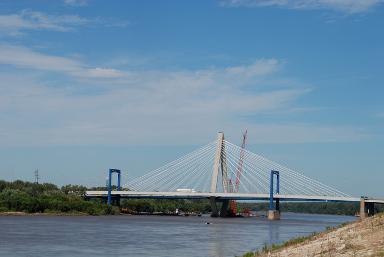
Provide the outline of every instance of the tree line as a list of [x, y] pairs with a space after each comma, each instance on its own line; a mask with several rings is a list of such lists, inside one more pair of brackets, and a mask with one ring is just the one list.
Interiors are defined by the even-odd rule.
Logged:
[[[311, 214], [322, 214], [345, 215], [354, 215], [359, 214], [360, 208], [359, 203], [354, 203], [332, 202], [284, 202], [280, 204], [280, 210], [283, 212], [306, 213]], [[269, 203], [243, 203], [238, 204], [240, 209], [248, 209], [254, 211], [267, 211], [269, 208]], [[375, 212], [384, 212], [384, 205], [375, 205]]]
[[60, 188], [54, 184], [48, 183], [39, 184], [17, 180], [13, 182], [7, 182], [0, 179], [0, 212], [15, 212], [38, 213], [81, 213], [93, 215], [111, 214], [116, 213], [116, 208], [111, 208], [97, 200], [86, 201], [83, 196], [87, 188], [83, 186], [75, 185], [67, 185]]
[[[80, 185], [67, 185], [60, 187], [51, 183], [44, 183], [40, 184], [18, 180], [11, 182], [0, 180], [0, 212], [16, 212], [39, 213], [81, 213], [93, 215], [99, 215], [116, 214], [121, 211], [132, 214], [141, 213], [174, 213], [177, 208], [182, 212], [209, 213], [211, 208], [208, 200], [197, 200], [145, 199], [122, 199], [120, 202], [120, 208], [116, 207], [109, 207], [105, 202], [100, 199], [84, 199], [85, 190], [106, 190], [105, 187], [90, 188]], [[336, 203], [332, 202], [326, 203], [283, 203], [279, 204], [282, 212], [310, 213], [323, 214], [353, 215], [359, 212], [359, 203]], [[238, 202], [238, 211], [241, 212], [246, 209], [253, 211], [267, 211], [269, 206], [267, 202], [258, 203], [242, 202]], [[383, 206], [375, 206], [377, 212], [384, 211]]]

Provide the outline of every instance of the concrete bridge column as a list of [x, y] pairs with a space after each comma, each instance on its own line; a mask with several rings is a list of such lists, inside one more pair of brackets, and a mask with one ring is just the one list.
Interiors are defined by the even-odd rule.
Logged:
[[[210, 200], [211, 210], [212, 210], [211, 217], [227, 217], [229, 208], [229, 200], [219, 200], [215, 197], [210, 197], [209, 200]], [[217, 203], [220, 202], [221, 202], [221, 206], [220, 211]]]
[[226, 217], [228, 216], [229, 206], [229, 202], [231, 201], [227, 200], [224, 200], [222, 203], [221, 209], [220, 212], [220, 217]]
[[366, 199], [362, 198], [361, 197], [360, 204], [360, 219], [364, 219], [370, 216], [373, 216], [374, 214], [374, 203], [372, 202], [366, 202]]
[[268, 213], [268, 220], [280, 220], [280, 215], [281, 217], [280, 210], [269, 210]]
[[210, 197], [209, 199], [210, 201], [211, 209], [212, 213], [211, 211], [211, 217], [219, 217], [219, 211], [217, 205], [216, 197]]

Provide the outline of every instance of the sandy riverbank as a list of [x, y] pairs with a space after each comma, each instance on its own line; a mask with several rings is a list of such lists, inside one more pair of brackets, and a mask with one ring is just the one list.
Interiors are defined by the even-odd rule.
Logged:
[[264, 249], [262, 253], [248, 253], [243, 257], [251, 257], [253, 256], [264, 257], [343, 257], [384, 256], [384, 213], [361, 221], [357, 221], [346, 225], [340, 228], [330, 230], [313, 236], [306, 239], [295, 239], [280, 246], [275, 246], [271, 249]]

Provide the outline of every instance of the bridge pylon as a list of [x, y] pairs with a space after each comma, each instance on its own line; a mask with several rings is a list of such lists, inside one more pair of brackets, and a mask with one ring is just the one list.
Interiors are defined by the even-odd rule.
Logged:
[[219, 170], [221, 167], [221, 173], [223, 190], [226, 194], [228, 192], [228, 188], [229, 186], [228, 181], [227, 164], [225, 152], [224, 137], [224, 132], [220, 132], [218, 133], [216, 150], [214, 162], [212, 175], [211, 179], [211, 183], [210, 192], [212, 193], [216, 193], [217, 189], [217, 184], [218, 180]]
[[[222, 187], [224, 193], [228, 193], [229, 185], [228, 178], [227, 163], [225, 151], [224, 136], [223, 131], [218, 133], [217, 141], [216, 150], [211, 181], [210, 193], [217, 193], [217, 186], [219, 174], [221, 169]], [[222, 206], [219, 214], [217, 206], [217, 201], [215, 197], [211, 197], [210, 200], [212, 212], [212, 216], [215, 217], [222, 216], [222, 217], [227, 215], [229, 203], [229, 200], [222, 201]]]

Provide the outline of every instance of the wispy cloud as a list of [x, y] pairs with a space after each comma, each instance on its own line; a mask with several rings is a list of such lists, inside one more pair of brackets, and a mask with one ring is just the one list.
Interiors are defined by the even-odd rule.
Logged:
[[75, 30], [80, 27], [95, 25], [125, 27], [128, 23], [124, 21], [109, 21], [105, 19], [95, 18], [90, 19], [86, 18], [76, 15], [50, 15], [40, 12], [33, 11], [29, 10], [24, 10], [19, 13], [10, 14], [6, 14], [0, 15], [0, 32], [15, 36], [22, 34], [26, 31], [37, 30], [57, 31], [62, 32], [66, 32]]
[[279, 66], [279, 61], [275, 59], [260, 59], [262, 60], [257, 60], [257, 61], [250, 65], [240, 66], [230, 67], [226, 69], [226, 72], [233, 75], [241, 75], [247, 77], [249, 77], [263, 75], [272, 73], [276, 71], [280, 65]]
[[59, 31], [63, 32], [72, 30], [79, 26], [83, 26], [90, 23], [91, 21], [76, 15], [67, 15], [53, 16], [38, 12], [28, 10], [24, 10], [16, 14], [0, 15], [0, 31], [6, 32], [13, 35], [18, 35], [27, 30], [44, 30]]
[[[297, 108], [296, 101], [310, 92], [310, 88], [300, 85], [289, 85], [281, 84], [273, 88], [265, 88], [265, 84], [272, 84], [279, 76], [279, 72], [285, 64], [277, 59], [259, 59], [247, 65], [196, 70], [178, 70], [174, 71], [158, 70], [127, 70], [121, 71], [110, 68], [92, 67], [72, 58], [42, 54], [27, 48], [4, 46], [0, 46], [0, 63], [9, 66], [6, 72], [0, 72], [0, 124], [0, 144], [6, 145], [103, 144], [133, 144], [137, 143], [152, 144], [202, 143], [210, 141], [219, 130], [224, 130], [229, 136], [238, 134], [243, 128], [247, 127], [256, 133], [255, 142], [289, 143], [293, 142], [346, 141], [362, 138], [362, 133], [352, 128], [319, 127], [306, 124], [255, 124], [246, 120], [248, 115], [254, 116], [263, 113], [285, 112], [290, 109]], [[45, 73], [59, 72], [71, 79], [53, 87], [49, 81], [45, 80], [34, 73], [30, 74], [24, 70], [38, 70]]]
[[248, 126], [250, 131], [254, 133], [252, 136], [255, 143], [274, 143], [278, 144], [285, 143], [297, 143], [320, 142], [324, 143], [335, 142], [354, 142], [364, 140], [371, 138], [369, 132], [361, 128], [342, 126], [322, 125], [306, 123], [299, 123], [277, 124], [255, 124]]
[[86, 6], [88, 4], [88, 0], [64, 0], [64, 4], [68, 6]]
[[223, 6], [232, 7], [263, 7], [274, 6], [284, 8], [301, 10], [322, 9], [326, 9], [330, 10], [337, 11], [349, 14], [354, 14], [366, 12], [379, 5], [384, 3], [384, 0], [225, 0], [221, 2]]
[[97, 67], [90, 67], [75, 59], [64, 57], [45, 54], [34, 51], [28, 48], [8, 45], [0, 45], [0, 64], [12, 66], [20, 68], [36, 70], [60, 72], [75, 77], [95, 77], [100, 78], [104, 77], [106, 78], [119, 77], [124, 76], [122, 72], [114, 69]]

